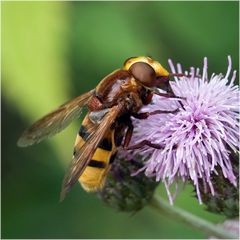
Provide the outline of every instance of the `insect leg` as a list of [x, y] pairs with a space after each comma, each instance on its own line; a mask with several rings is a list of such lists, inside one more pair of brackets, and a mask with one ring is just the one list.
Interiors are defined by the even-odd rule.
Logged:
[[123, 148], [127, 148], [130, 142], [133, 132], [134, 127], [133, 126], [131, 119], [129, 117], [129, 121], [126, 123], [128, 127], [127, 131], [125, 135], [123, 146]]
[[152, 92], [157, 95], [162, 96], [168, 98], [177, 98], [180, 100], [178, 101], [182, 108], [185, 109], [181, 101], [182, 100], [180, 99], [185, 100], [187, 99], [184, 97], [182, 97], [174, 95], [174, 93], [172, 92], [165, 93], [155, 92], [156, 91]]
[[180, 110], [178, 109], [171, 111], [158, 110], [151, 112], [136, 113], [132, 113], [132, 115], [134, 118], [141, 119], [145, 119], [152, 115], [161, 114], [176, 113]]
[[142, 101], [144, 105], [147, 105], [151, 103], [153, 95], [153, 92], [151, 91], [147, 91], [145, 95], [143, 96]]
[[154, 92], [156, 91], [152, 92], [157, 95], [162, 96], [168, 98], [177, 98], [185, 100], [186, 98], [185, 97], [181, 97], [173, 94], [171, 93], [166, 93]]
[[145, 140], [142, 141], [134, 145], [126, 147], [123, 148], [126, 150], [132, 150], [141, 148], [145, 146], [147, 146], [157, 149], [163, 149], [163, 146], [159, 144], [155, 144], [150, 142], [151, 141]]
[[[170, 80], [169, 76], [161, 76], [163, 77], [158, 77], [157, 79], [158, 83], [157, 87], [161, 89], [166, 91], [166, 93], [162, 93], [154, 91], [153, 93], [157, 95], [169, 98], [173, 98], [186, 99], [182, 97], [180, 97], [175, 95], [172, 89], [170, 84]], [[177, 74], [179, 75], [173, 75], [176, 76], [182, 76], [182, 74]]]

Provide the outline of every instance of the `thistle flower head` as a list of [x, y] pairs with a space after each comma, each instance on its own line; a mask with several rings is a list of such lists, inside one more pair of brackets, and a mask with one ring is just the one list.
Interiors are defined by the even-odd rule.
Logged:
[[136, 153], [142, 156], [146, 159], [145, 166], [138, 171], [145, 171], [146, 176], [155, 177], [157, 181], [162, 181], [165, 185], [169, 197], [170, 203], [173, 203], [173, 198], [169, 188], [171, 184], [181, 179], [185, 182], [190, 179], [195, 186], [199, 202], [202, 203], [201, 196], [199, 189], [199, 178], [210, 190], [212, 195], [214, 195], [214, 187], [211, 179], [212, 175], [218, 175], [219, 170], [232, 185], [237, 186], [236, 178], [233, 172], [231, 160], [229, 159], [230, 150], [237, 151], [239, 140], [239, 128], [238, 124], [239, 116], [239, 88], [233, 84], [236, 77], [236, 71], [230, 76], [232, 66], [230, 57], [228, 57], [228, 68], [225, 76], [221, 74], [213, 74], [208, 79], [207, 68], [207, 60], [205, 57], [202, 73], [199, 70], [192, 67], [189, 72], [183, 72], [181, 65], [177, 64], [176, 69], [170, 59], [169, 63], [172, 73], [186, 73], [184, 77], [174, 77], [175, 81], [171, 81], [171, 86], [175, 95], [185, 98], [181, 100], [154, 95], [153, 103], [142, 108], [140, 112], [151, 112], [157, 110], [165, 110], [169, 111], [179, 109], [178, 113], [159, 114], [151, 116], [144, 120], [137, 120], [133, 119], [135, 130], [130, 145], [132, 145], [144, 140], [148, 140], [155, 144], [161, 145], [162, 149], [155, 149], [147, 146], [137, 150]]

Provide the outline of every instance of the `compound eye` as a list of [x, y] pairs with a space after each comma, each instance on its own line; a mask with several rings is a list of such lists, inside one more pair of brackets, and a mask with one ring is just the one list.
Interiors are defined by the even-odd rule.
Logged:
[[153, 87], [155, 84], [156, 78], [156, 74], [154, 70], [149, 64], [142, 62], [137, 62], [132, 65], [129, 70], [130, 72], [136, 80], [140, 81], [142, 84], [148, 87]]

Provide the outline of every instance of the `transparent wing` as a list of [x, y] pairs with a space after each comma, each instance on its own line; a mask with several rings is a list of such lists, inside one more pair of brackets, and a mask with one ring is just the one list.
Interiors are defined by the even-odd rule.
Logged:
[[104, 116], [100, 124], [96, 124], [90, 129], [88, 129], [88, 132], [92, 132], [91, 133], [86, 140], [85, 144], [79, 149], [77, 149], [75, 155], [74, 153], [73, 159], [65, 176], [63, 181], [61, 194], [60, 198], [61, 202], [65, 197], [65, 196], [72, 186], [76, 183], [83, 172], [92, 158], [97, 147], [107, 130], [109, 129], [120, 112], [122, 107], [118, 106], [113, 106], [115, 107], [110, 108], [108, 113]]
[[82, 95], [77, 97], [62, 105], [57, 109], [43, 117], [37, 121], [31, 126], [23, 132], [22, 136], [18, 139], [17, 145], [21, 147], [25, 147], [39, 142], [48, 137], [50, 137], [61, 131], [65, 128], [75, 119], [79, 117], [82, 111], [83, 106], [87, 104], [94, 91], [94, 89]]

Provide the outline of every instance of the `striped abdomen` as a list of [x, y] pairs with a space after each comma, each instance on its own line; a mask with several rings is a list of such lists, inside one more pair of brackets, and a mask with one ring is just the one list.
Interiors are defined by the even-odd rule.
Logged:
[[[116, 153], [116, 147], [114, 141], [114, 129], [109, 129], [105, 134], [103, 138], [95, 152], [91, 160], [79, 179], [79, 181], [84, 189], [87, 191], [96, 191], [102, 188], [104, 184], [107, 174], [111, 167], [111, 164], [115, 157]], [[75, 142], [74, 150], [81, 147], [86, 141], [90, 133], [86, 130], [91, 128], [92, 123], [89, 119], [89, 114], [87, 114], [83, 121], [79, 132]]]

